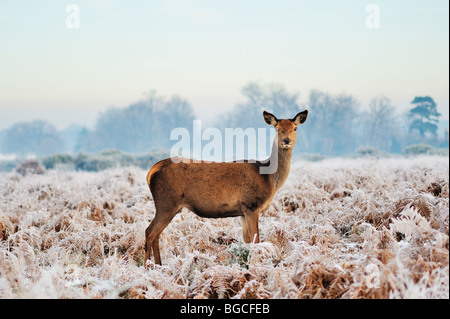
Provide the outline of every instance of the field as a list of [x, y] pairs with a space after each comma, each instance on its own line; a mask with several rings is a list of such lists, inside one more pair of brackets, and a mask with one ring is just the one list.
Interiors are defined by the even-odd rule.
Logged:
[[260, 222], [261, 244], [243, 244], [239, 217], [219, 220], [203, 219], [186, 210], [177, 215], [161, 236], [160, 244], [163, 266], [153, 265], [153, 260], [144, 268], [144, 232], [154, 214], [154, 207], [145, 181], [146, 171], [134, 167], [109, 169], [101, 172], [84, 172], [49, 170], [42, 175], [20, 175], [16, 173], [0, 173], [0, 298], [449, 298], [449, 158], [425, 156], [412, 158], [361, 159], [328, 159], [318, 162], [299, 161], [293, 164], [288, 181], [278, 193], [271, 208], [262, 215]]

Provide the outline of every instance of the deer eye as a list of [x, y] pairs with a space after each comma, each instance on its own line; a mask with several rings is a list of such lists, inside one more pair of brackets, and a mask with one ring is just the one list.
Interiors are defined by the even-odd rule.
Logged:
[[297, 127], [296, 128], [295, 126], [294, 131], [297, 131]]

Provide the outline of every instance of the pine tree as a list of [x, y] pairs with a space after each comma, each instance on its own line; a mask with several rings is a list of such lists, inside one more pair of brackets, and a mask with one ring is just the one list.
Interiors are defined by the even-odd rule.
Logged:
[[423, 138], [427, 132], [430, 132], [433, 136], [437, 136], [437, 130], [438, 126], [436, 125], [439, 121], [441, 114], [437, 111], [436, 104], [432, 98], [428, 96], [423, 97], [415, 97], [415, 99], [410, 103], [416, 106], [409, 111], [408, 116], [412, 121], [409, 128], [410, 132], [417, 129]]

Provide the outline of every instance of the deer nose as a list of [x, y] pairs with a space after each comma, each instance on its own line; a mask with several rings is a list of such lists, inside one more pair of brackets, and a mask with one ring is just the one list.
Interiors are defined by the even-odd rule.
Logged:
[[292, 141], [288, 138], [284, 138], [283, 142], [285, 143], [283, 144], [290, 144], [291, 142]]

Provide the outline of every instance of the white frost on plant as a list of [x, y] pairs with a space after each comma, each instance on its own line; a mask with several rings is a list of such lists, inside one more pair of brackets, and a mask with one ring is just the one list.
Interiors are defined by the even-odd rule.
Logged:
[[449, 200], [449, 159], [442, 157], [420, 157], [416, 158], [356, 159], [328, 159], [318, 162], [294, 162], [288, 180], [275, 196], [272, 207], [262, 215], [259, 223], [261, 244], [242, 244], [241, 222], [238, 218], [216, 219], [202, 219], [185, 210], [177, 215], [161, 235], [160, 244], [163, 266], [155, 265], [152, 259], [144, 269], [144, 232], [156, 212], [145, 180], [146, 172], [138, 168], [117, 168], [95, 173], [51, 170], [42, 175], [23, 176], [13, 173], [0, 173], [0, 298], [350, 298], [448, 298]]
[[421, 236], [422, 235], [428, 233], [432, 233], [433, 231], [428, 221], [422, 216], [418, 212], [415, 208], [408, 207], [401, 212], [399, 217], [392, 219], [392, 223], [390, 224], [390, 228], [393, 232], [397, 232], [401, 233], [405, 236], [407, 241], [410, 241]]

